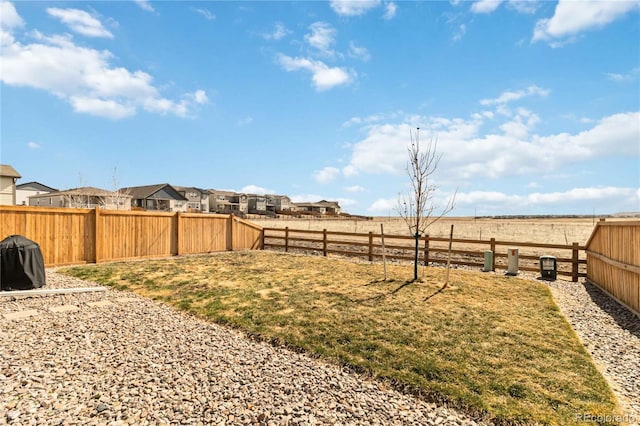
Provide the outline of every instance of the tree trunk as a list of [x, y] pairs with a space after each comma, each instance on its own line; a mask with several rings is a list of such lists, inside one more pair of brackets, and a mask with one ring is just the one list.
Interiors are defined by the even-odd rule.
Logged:
[[414, 274], [413, 281], [417, 281], [418, 277], [418, 273], [419, 243], [420, 234], [417, 231], [414, 235], [415, 240], [414, 261]]

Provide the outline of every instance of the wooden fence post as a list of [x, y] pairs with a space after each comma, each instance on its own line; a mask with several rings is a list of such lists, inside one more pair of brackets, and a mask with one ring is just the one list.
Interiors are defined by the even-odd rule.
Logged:
[[264, 250], [265, 246], [265, 229], [263, 228], [260, 232], [260, 249], [263, 250]]
[[576, 282], [578, 281], [579, 259], [579, 243], [575, 242], [572, 245], [572, 282]]
[[227, 222], [227, 228], [226, 237], [227, 241], [226, 246], [227, 251], [233, 251], [233, 220], [234, 216], [231, 212], [228, 217]]
[[181, 250], [180, 249], [181, 242], [180, 235], [180, 220], [181, 222], [180, 212], [176, 212], [176, 256], [180, 255]]
[[285, 252], [288, 252], [289, 240], [289, 228], [287, 227], [285, 227]]
[[323, 256], [326, 257], [327, 255], [327, 228], [323, 229]]
[[373, 234], [370, 230], [368, 237], [369, 235], [368, 250], [368, 258], [369, 262], [372, 262], [373, 260]]
[[496, 255], [495, 250], [496, 246], [495, 242], [495, 238], [491, 238], [490, 241], [490, 249], [492, 253], [492, 271], [495, 271], [496, 259]]
[[[101, 234], [100, 217], [100, 209], [97, 207], [95, 207], [94, 212], [95, 226], [94, 245], [95, 263], [99, 262], [102, 256], [102, 249], [103, 239]], [[86, 260], [89, 261], [89, 259]]]
[[424, 266], [428, 266], [429, 260], [429, 234], [428, 234], [424, 236]]

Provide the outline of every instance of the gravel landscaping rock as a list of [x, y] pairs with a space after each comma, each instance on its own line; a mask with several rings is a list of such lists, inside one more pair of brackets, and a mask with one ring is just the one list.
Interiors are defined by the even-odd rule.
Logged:
[[[391, 389], [381, 383], [310, 357], [249, 339], [239, 332], [206, 322], [138, 296], [110, 289], [105, 292], [36, 297], [0, 298], [0, 424], [25, 425], [158, 425], [166, 424], [219, 425], [257, 424], [262, 425], [373, 424], [475, 425], [480, 423], [452, 409], [435, 405]], [[87, 287], [92, 284], [47, 270], [47, 288]], [[5, 315], [28, 310], [38, 311], [36, 316], [15, 318]], [[57, 306], [75, 306], [79, 309], [51, 310]]]

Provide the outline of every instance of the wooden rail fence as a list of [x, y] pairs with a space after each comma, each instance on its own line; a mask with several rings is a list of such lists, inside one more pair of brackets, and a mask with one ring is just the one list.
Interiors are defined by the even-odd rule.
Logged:
[[128, 259], [160, 257], [244, 249], [260, 249], [262, 227], [231, 215], [107, 210], [92, 209], [49, 208], [17, 206], [0, 206], [0, 239], [17, 234], [39, 243], [47, 267], [65, 265]]
[[[575, 282], [581, 277], [586, 277], [586, 260], [583, 255], [585, 247], [575, 243], [569, 245], [503, 241], [492, 238], [488, 240], [478, 240], [454, 238], [451, 264], [458, 265], [484, 267], [484, 252], [489, 250], [493, 253], [492, 270], [496, 271], [496, 266], [506, 266], [508, 248], [529, 249], [519, 254], [519, 270], [539, 272], [539, 256], [552, 252], [564, 254], [556, 257], [559, 275], [569, 276]], [[374, 233], [356, 233], [329, 231], [325, 229], [321, 231], [283, 228], [272, 228], [264, 227], [262, 247], [279, 250], [290, 251], [315, 252], [326, 256], [331, 253], [340, 255], [362, 257], [372, 261], [382, 258], [382, 235]], [[424, 236], [420, 240], [420, 260], [424, 265], [446, 263], [446, 259], [448, 238]], [[414, 238], [410, 236], [391, 235], [385, 234], [385, 255], [387, 259], [410, 261], [414, 259]]]
[[600, 288], [640, 317], [640, 221], [616, 221], [607, 222], [603, 218], [596, 225], [592, 234], [586, 245], [587, 265], [587, 280]]

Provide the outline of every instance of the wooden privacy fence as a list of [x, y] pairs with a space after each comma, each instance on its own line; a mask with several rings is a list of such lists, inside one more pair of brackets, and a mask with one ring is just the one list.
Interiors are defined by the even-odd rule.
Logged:
[[[587, 275], [585, 271], [584, 247], [576, 243], [569, 245], [532, 243], [524, 242], [500, 241], [493, 238], [486, 240], [478, 240], [454, 238], [451, 264], [484, 267], [484, 251], [493, 252], [491, 270], [495, 271], [497, 265], [506, 269], [507, 259], [507, 249], [512, 248], [519, 248], [519, 271], [539, 271], [539, 259], [541, 255], [553, 254], [556, 258], [559, 275], [569, 276], [574, 282]], [[263, 228], [263, 247], [287, 251], [315, 252], [326, 257], [329, 253], [367, 258], [370, 262], [381, 258], [383, 254], [382, 235], [374, 233], [356, 233], [329, 231], [325, 229], [321, 231], [293, 229], [285, 228]], [[420, 238], [420, 260], [424, 265], [446, 263], [449, 239], [441, 237], [436, 238], [426, 235]], [[384, 234], [385, 257], [389, 259], [409, 261], [414, 260], [414, 249], [415, 239], [410, 236], [390, 235]]]
[[122, 211], [90, 209], [50, 208], [15, 206], [0, 206], [0, 239], [16, 234], [24, 236], [38, 243], [42, 251], [46, 266], [55, 266], [128, 259], [160, 257], [231, 250], [260, 248], [262, 227], [231, 215], [134, 211]]
[[640, 317], [640, 221], [630, 221], [608, 222], [602, 219], [597, 224], [586, 245], [587, 265], [587, 280], [602, 289], [619, 302], [627, 307]]

